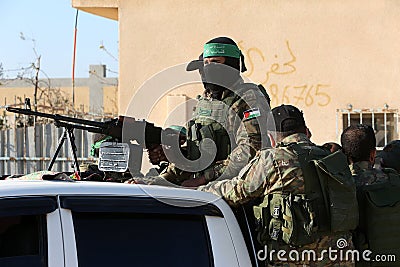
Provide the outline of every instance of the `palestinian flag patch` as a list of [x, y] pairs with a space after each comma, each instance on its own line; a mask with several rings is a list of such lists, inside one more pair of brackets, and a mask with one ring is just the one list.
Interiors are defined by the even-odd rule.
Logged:
[[245, 119], [250, 119], [255, 118], [261, 116], [260, 110], [257, 108], [252, 108], [254, 109], [250, 109], [243, 112], [244, 118]]

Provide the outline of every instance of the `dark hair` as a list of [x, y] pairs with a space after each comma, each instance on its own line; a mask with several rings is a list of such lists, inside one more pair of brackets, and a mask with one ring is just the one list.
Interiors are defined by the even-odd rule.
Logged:
[[352, 125], [344, 130], [341, 136], [341, 142], [343, 149], [344, 155], [345, 153], [349, 161], [353, 163], [361, 161], [368, 161], [370, 158], [370, 153], [376, 149], [376, 140], [375, 136], [374, 131], [371, 126], [362, 124], [358, 124], [356, 125]]

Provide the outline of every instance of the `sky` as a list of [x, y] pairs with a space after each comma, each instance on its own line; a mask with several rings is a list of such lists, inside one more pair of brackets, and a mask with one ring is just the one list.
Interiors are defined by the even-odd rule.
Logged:
[[[1, 25], [0, 42], [0, 64], [2, 64], [4, 78], [15, 78], [22, 68], [31, 66], [37, 59], [36, 53], [40, 58], [40, 78], [72, 78], [73, 45], [76, 14], [76, 9], [72, 7], [71, 0], [0, 0], [0, 21]], [[79, 11], [78, 15], [75, 72], [75, 78], [87, 78], [89, 74], [89, 65], [104, 64], [107, 69], [107, 77], [118, 77], [118, 22], [113, 20]]]

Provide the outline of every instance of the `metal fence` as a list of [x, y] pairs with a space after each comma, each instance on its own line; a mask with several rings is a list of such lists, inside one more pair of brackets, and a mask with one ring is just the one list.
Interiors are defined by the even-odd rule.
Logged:
[[342, 131], [349, 126], [355, 124], [364, 124], [369, 125], [373, 128], [375, 132], [377, 150], [381, 150], [385, 146], [391, 141], [399, 138], [399, 113], [398, 109], [389, 109], [385, 107], [384, 109], [374, 109], [370, 108], [360, 109], [356, 109], [352, 107], [348, 109], [337, 109], [336, 122], [336, 130], [337, 140], [340, 140], [340, 135]]
[[[64, 129], [55, 127], [53, 124], [38, 124], [30, 127], [2, 130], [0, 132], [0, 175], [20, 174], [24, 174], [42, 170], [47, 170], [49, 164], [58, 146]], [[77, 155], [79, 163], [84, 162], [95, 162], [96, 159], [90, 156], [91, 143], [93, 145], [93, 134], [75, 128], [74, 132], [77, 151]], [[51, 170], [60, 172], [73, 171], [73, 158], [70, 145], [66, 139]]]

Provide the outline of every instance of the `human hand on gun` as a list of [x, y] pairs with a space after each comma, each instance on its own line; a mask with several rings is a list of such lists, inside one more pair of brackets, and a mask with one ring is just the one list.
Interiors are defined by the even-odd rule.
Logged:
[[[174, 129], [168, 128], [167, 128], [162, 131], [163, 137], [163, 144], [155, 144], [149, 147], [147, 151], [150, 162], [154, 165], [158, 165], [162, 162], [169, 162], [170, 160], [174, 161], [174, 159], [169, 157], [174, 154], [172, 153], [168, 153], [174, 146], [173, 145], [174, 142], [178, 141], [179, 145], [179, 149], [186, 141], [186, 135], [179, 131]], [[169, 156], [168, 159], [165, 153], [165, 151]], [[176, 139], [179, 138], [178, 140]]]

